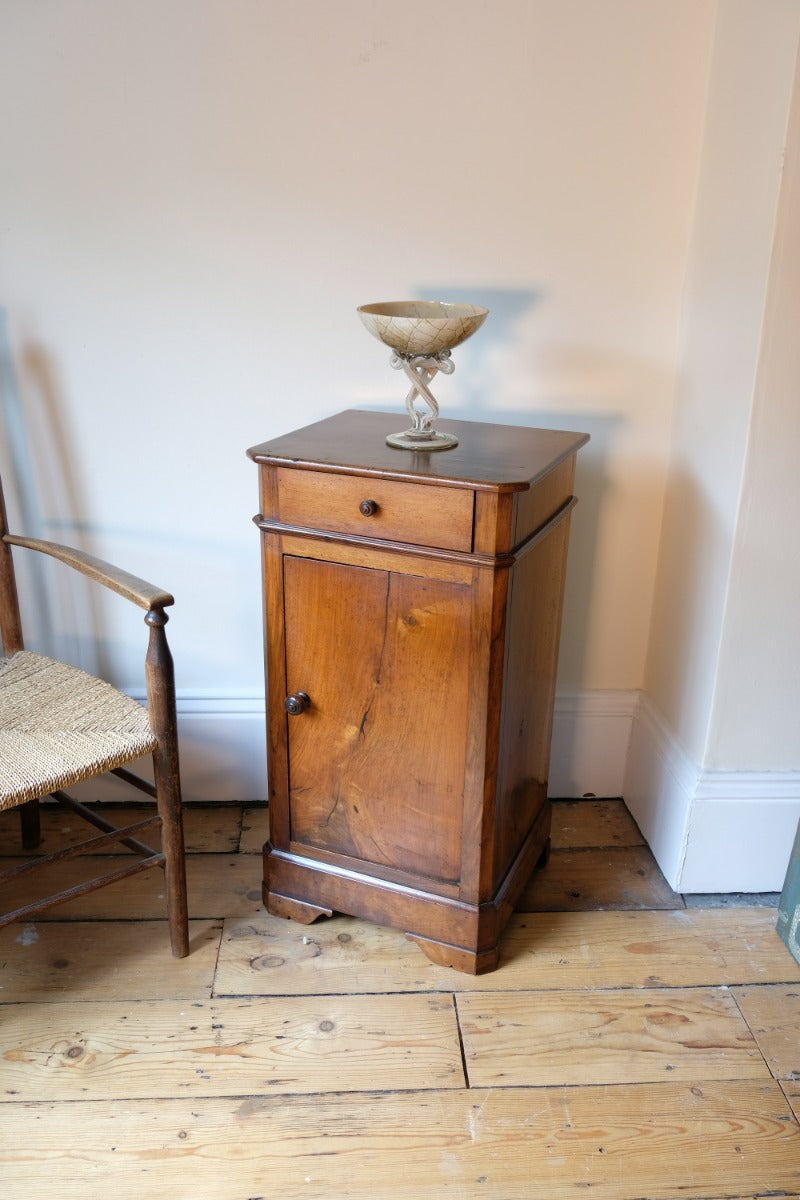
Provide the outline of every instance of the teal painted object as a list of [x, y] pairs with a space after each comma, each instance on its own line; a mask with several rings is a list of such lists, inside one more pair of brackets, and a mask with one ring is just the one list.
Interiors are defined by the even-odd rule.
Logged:
[[800, 824], [799, 824], [778, 909], [777, 931], [797, 962], [800, 963]]

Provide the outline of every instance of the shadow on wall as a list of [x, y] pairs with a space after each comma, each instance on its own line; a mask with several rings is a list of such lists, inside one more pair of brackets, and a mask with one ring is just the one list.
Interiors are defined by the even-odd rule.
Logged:
[[[679, 465], [671, 472], [666, 491], [661, 539], [661, 556], [656, 588], [652, 627], [651, 651], [648, 663], [648, 691], [682, 748], [695, 763], [703, 762], [716, 677], [717, 651], [728, 588], [731, 537], [703, 480]], [[757, 683], [754, 679], [751, 702], [757, 694]], [[735, 589], [738, 583], [734, 576], [730, 585]]]
[[[560, 659], [561, 674], [569, 680], [569, 690], [580, 688], [584, 675], [601, 507], [608, 485], [607, 466], [611, 439], [624, 421], [621, 403], [615, 411], [600, 414], [562, 405], [545, 410], [533, 400], [530, 407], [492, 403], [493, 375], [496, 379], [501, 362], [520, 350], [524, 360], [531, 316], [544, 299], [544, 292], [533, 290], [423, 286], [414, 291], [414, 298], [484, 305], [490, 314], [475, 336], [458, 346], [452, 354], [456, 367], [452, 389], [459, 396], [455, 404], [446, 399], [442, 388], [441, 417], [537, 428], [560, 429], [589, 434], [591, 441], [578, 453], [575, 490], [579, 503], [572, 517]], [[397, 409], [404, 403], [404, 388], [398, 379], [398, 386]], [[532, 375], [532, 368], [522, 363], [522, 377]], [[590, 356], [575, 355], [583, 362]], [[440, 400], [434, 380], [433, 391]], [[580, 389], [572, 389], [576, 399]]]
[[[9, 523], [12, 531], [39, 538], [60, 540], [64, 520], [55, 521], [47, 514], [72, 514], [82, 511], [82, 498], [71, 466], [73, 459], [61, 416], [63, 407], [59, 380], [45, 349], [32, 341], [24, 345], [19, 359], [24, 388], [14, 362], [5, 310], [0, 308], [0, 426], [4, 434], [4, 451], [1, 461]], [[41, 556], [28, 553], [14, 556], [21, 600], [26, 616], [24, 631], [27, 645], [51, 656], [67, 659], [93, 673], [103, 673], [108, 664], [98, 661], [100, 654], [87, 661], [87, 649], [93, 641], [80, 635], [84, 629], [101, 627], [97, 589], [80, 576]], [[69, 523], [71, 546], [91, 552], [77, 522]], [[62, 609], [62, 616], [56, 620], [55, 608]], [[54, 594], [60, 599], [57, 607], [52, 604]]]
[[[454, 353], [458, 375], [458, 392], [462, 397], [465, 411], [459, 415], [466, 419], [482, 419], [499, 421], [492, 409], [482, 418], [480, 413], [488, 407], [485, 402], [488, 374], [485, 364], [489, 364], [500, 354], [523, 336], [522, 328], [527, 320], [544, 299], [544, 293], [533, 290], [515, 289], [496, 289], [481, 287], [457, 288], [438, 288], [422, 287], [419, 291], [419, 299], [483, 305], [488, 309], [489, 315], [477, 334], [458, 347]], [[443, 415], [457, 416], [453, 411]]]

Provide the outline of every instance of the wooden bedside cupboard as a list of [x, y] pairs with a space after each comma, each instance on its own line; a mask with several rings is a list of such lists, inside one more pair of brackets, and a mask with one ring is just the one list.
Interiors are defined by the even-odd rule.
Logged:
[[477, 974], [497, 966], [500, 934], [535, 866], [548, 857], [550, 822], [547, 783], [561, 612], [576, 455], [587, 434], [442, 419], [437, 425], [460, 439], [452, 451], [419, 453], [388, 447], [392, 414], [348, 411], [248, 450], [259, 469], [264, 601], [270, 834], [264, 850], [264, 901], [269, 912], [305, 922], [339, 911], [405, 930], [434, 962]]

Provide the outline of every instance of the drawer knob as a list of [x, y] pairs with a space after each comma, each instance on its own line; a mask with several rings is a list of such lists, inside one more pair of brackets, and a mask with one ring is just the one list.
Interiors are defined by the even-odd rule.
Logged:
[[286, 696], [284, 707], [287, 714], [293, 716], [300, 715], [307, 710], [310, 704], [310, 697], [304, 692], [300, 691]]
[[363, 499], [359, 505], [359, 510], [363, 516], [368, 517], [375, 515], [378, 510], [378, 503], [373, 499]]

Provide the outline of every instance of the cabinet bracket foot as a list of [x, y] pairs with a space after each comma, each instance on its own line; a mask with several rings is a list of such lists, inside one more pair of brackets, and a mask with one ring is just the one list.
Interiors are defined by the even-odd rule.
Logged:
[[333, 909], [322, 907], [273, 892], [268, 892], [264, 889], [264, 903], [267, 910], [271, 915], [291, 919], [303, 924], [311, 924], [321, 916], [332, 917]]
[[475, 951], [430, 939], [407, 931], [405, 937], [416, 943], [430, 960], [437, 965], [449, 967], [467, 974], [478, 975], [494, 970], [497, 966], [499, 957], [499, 945], [480, 951]]

